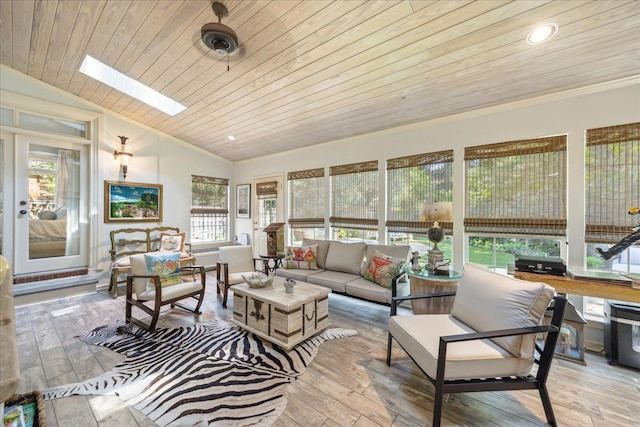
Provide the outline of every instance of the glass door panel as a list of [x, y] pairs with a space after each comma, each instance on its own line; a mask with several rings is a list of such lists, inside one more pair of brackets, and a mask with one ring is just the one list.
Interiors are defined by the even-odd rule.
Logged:
[[76, 267], [87, 265], [86, 251], [81, 250], [86, 247], [86, 239], [82, 239], [87, 225], [85, 204], [82, 203], [82, 193], [86, 194], [86, 180], [81, 177], [88, 172], [84, 166], [87, 150], [85, 146], [75, 144], [54, 142], [28, 137], [19, 137], [16, 146], [16, 188], [15, 271], [19, 274]]

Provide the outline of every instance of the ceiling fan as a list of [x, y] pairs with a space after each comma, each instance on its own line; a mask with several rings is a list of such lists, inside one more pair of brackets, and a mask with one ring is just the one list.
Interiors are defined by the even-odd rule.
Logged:
[[235, 51], [238, 47], [238, 39], [236, 33], [229, 27], [221, 23], [221, 19], [228, 16], [228, 10], [221, 2], [212, 2], [212, 8], [214, 13], [218, 18], [218, 23], [208, 23], [203, 26], [201, 30], [201, 34], [202, 40], [206, 46], [220, 56], [225, 56]]

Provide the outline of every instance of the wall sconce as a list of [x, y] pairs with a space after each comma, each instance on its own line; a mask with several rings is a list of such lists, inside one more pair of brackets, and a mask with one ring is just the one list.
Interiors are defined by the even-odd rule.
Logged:
[[121, 141], [120, 151], [116, 150], [114, 152], [114, 159], [119, 161], [120, 166], [122, 167], [123, 175], [123, 179], [126, 179], [127, 172], [128, 166], [133, 156], [134, 155], [126, 151], [126, 140], [130, 138], [123, 136], [118, 136]]
[[428, 251], [428, 257], [427, 268], [433, 272], [438, 266], [438, 264], [443, 262], [443, 252], [438, 248], [437, 244], [443, 241], [445, 236], [444, 230], [440, 228], [438, 222], [453, 222], [453, 217], [452, 212], [453, 206], [452, 202], [431, 202], [421, 204], [420, 213], [420, 219], [424, 222], [429, 222], [433, 221], [433, 226], [427, 230], [427, 237], [434, 245], [432, 249]]

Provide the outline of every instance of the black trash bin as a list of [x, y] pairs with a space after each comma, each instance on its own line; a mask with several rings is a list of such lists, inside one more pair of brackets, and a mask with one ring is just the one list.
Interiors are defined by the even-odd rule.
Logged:
[[613, 364], [617, 363], [634, 368], [640, 369], [640, 305], [605, 300], [605, 308], [604, 337], [605, 353], [610, 363]]

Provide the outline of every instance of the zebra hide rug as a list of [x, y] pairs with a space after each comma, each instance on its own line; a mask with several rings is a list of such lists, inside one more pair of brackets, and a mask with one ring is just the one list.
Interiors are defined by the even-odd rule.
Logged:
[[355, 335], [356, 330], [330, 329], [305, 341], [288, 352], [250, 333], [217, 319], [189, 327], [160, 329], [150, 332], [122, 323], [100, 327], [78, 338], [88, 344], [99, 345], [126, 355], [125, 360], [107, 373], [86, 381], [51, 388], [43, 392], [45, 399], [53, 399], [73, 395], [116, 394], [124, 401], [142, 412], [159, 425], [269, 426], [281, 415], [287, 403], [283, 388], [301, 375], [317, 353], [319, 345], [327, 340]]

